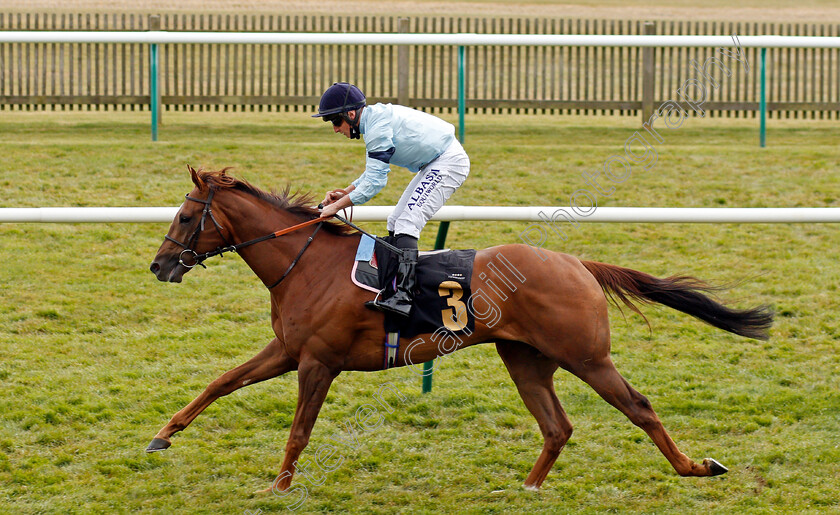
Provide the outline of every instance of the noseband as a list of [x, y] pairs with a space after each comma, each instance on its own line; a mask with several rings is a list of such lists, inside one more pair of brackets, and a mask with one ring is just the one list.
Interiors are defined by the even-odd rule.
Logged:
[[[242, 248], [287, 234], [309, 225], [317, 224], [315, 229], [286, 271], [279, 279], [270, 285], [266, 285], [268, 289], [272, 289], [281, 283], [295, 266], [324, 223], [318, 218], [313, 219], [261, 237], [238, 244], [230, 244], [224, 235], [221, 226], [213, 214], [211, 206], [212, 200], [216, 190], [211, 187], [207, 200], [199, 199], [185, 195], [185, 199], [204, 204], [200, 223], [186, 244], [165, 234], [165, 239], [174, 243], [184, 249], [179, 255], [179, 263], [186, 268], [191, 269], [198, 265], [206, 268], [202, 261], [217, 255], [223, 256], [225, 252], [237, 253]], [[200, 234], [204, 231], [208, 215], [213, 223], [218, 234], [226, 245], [218, 247], [214, 250], [199, 254], [193, 249], [197, 245]], [[190, 265], [184, 262], [184, 255], [191, 255], [194, 263]]]

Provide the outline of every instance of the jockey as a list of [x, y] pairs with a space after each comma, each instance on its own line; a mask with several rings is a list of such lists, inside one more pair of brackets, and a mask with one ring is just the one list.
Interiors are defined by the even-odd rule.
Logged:
[[325, 219], [331, 217], [344, 208], [365, 203], [379, 193], [386, 184], [391, 164], [405, 168], [416, 175], [407, 187], [387, 221], [387, 227], [393, 244], [403, 250], [397, 269], [396, 290], [392, 296], [365, 304], [371, 308], [407, 316], [412, 308], [419, 235], [424, 226], [464, 181], [471, 170], [469, 158], [454, 134], [454, 126], [432, 115], [403, 106], [379, 103], [367, 106], [365, 97], [361, 90], [352, 84], [340, 82], [329, 87], [321, 97], [317, 117], [332, 123], [334, 131], [352, 139], [358, 139], [363, 135], [366, 148], [366, 161], [364, 173], [346, 188], [329, 191], [324, 199], [321, 217]]

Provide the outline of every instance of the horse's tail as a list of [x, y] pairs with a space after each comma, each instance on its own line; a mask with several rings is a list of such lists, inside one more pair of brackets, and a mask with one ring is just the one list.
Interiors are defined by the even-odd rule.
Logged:
[[697, 278], [685, 276], [674, 276], [666, 278], [658, 278], [648, 274], [630, 269], [598, 262], [581, 260], [582, 264], [596, 279], [611, 301], [615, 303], [619, 300], [637, 313], [641, 313], [632, 300], [648, 303], [656, 302], [693, 316], [711, 325], [732, 333], [751, 338], [765, 340], [769, 338], [768, 331], [773, 322], [772, 310], [765, 305], [743, 310], [729, 308], [714, 300], [705, 294], [722, 289], [708, 285]]

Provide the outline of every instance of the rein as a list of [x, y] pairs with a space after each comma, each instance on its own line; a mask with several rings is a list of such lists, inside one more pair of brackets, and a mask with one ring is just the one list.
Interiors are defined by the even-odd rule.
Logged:
[[[270, 290], [279, 285], [290, 273], [309, 246], [323, 225], [323, 220], [315, 218], [239, 244], [229, 244], [227, 239], [223, 234], [221, 226], [213, 214], [211, 204], [216, 190], [211, 188], [207, 200], [199, 199], [185, 195], [186, 200], [202, 203], [204, 207], [199, 225], [187, 243], [181, 242], [165, 234], [165, 239], [174, 243], [184, 249], [179, 256], [179, 264], [189, 269], [199, 266], [206, 267], [203, 262], [210, 257], [222, 256], [226, 253], [237, 253], [243, 248], [285, 235], [311, 225], [317, 224], [315, 229], [282, 276], [276, 282], [265, 286]], [[209, 216], [217, 232], [226, 245], [201, 254], [192, 249], [197, 245], [200, 234], [204, 231], [206, 219]], [[335, 218], [349, 226], [373, 238], [379, 243], [392, 252], [401, 255], [402, 250], [381, 238], [370, 234], [343, 217], [334, 214]], [[184, 255], [191, 255], [193, 264], [187, 264], [184, 260]]]
[[[206, 268], [202, 261], [218, 255], [223, 256], [225, 252], [236, 253], [243, 248], [285, 235], [311, 225], [317, 224], [315, 229], [297, 255], [284, 273], [277, 281], [266, 287], [270, 290], [279, 285], [288, 275], [296, 265], [303, 254], [307, 249], [322, 226], [323, 220], [316, 218], [289, 227], [239, 244], [228, 244], [226, 239], [222, 233], [222, 229], [212, 212], [211, 203], [216, 190], [211, 189], [207, 199], [205, 200], [195, 198], [185, 195], [185, 199], [204, 204], [204, 208], [199, 225], [187, 244], [166, 235], [165, 239], [178, 245], [184, 249], [179, 256], [179, 264], [187, 268], [191, 269], [199, 265]], [[199, 254], [192, 249], [197, 243], [199, 236], [204, 229], [208, 214], [218, 233], [227, 244], [223, 247], [219, 247], [214, 250]], [[184, 254], [192, 255], [193, 264], [184, 263]]]
[[[403, 254], [403, 250], [393, 245], [384, 239], [370, 233], [352, 223], [352, 216], [353, 212], [351, 207], [349, 220], [342, 217], [336, 214], [333, 217], [352, 228], [373, 239], [385, 248], [399, 256]], [[319, 203], [318, 208], [321, 209], [325, 206]]]
[[[269, 234], [258, 238], [241, 243], [229, 245], [201, 254], [196, 254], [195, 259], [202, 261], [217, 255], [222, 255], [227, 252], [237, 253], [240, 249], [290, 233], [311, 225], [322, 222], [322, 220], [316, 218]], [[320, 225], [316, 229], [313, 235], [320, 229]], [[200, 262], [196, 264], [202, 264]]]

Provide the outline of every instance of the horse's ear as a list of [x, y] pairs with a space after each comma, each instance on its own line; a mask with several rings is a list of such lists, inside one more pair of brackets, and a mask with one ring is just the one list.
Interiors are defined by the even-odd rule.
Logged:
[[202, 182], [198, 176], [198, 175], [195, 169], [193, 168], [188, 164], [187, 167], [189, 172], [191, 176], [191, 178], [196, 187], [201, 188], [202, 186]]

